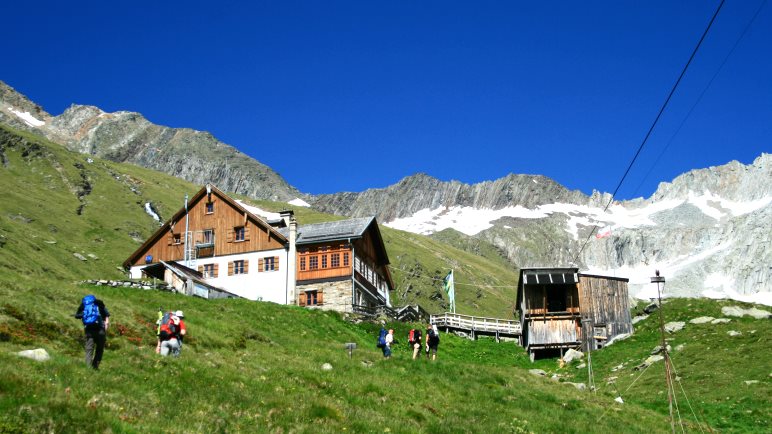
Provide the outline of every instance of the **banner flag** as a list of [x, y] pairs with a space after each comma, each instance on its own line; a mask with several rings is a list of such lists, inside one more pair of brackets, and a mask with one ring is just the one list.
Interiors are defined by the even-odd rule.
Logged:
[[454, 276], [452, 269], [444, 279], [443, 287], [448, 296], [452, 312], [455, 313], [455, 297], [454, 280]]

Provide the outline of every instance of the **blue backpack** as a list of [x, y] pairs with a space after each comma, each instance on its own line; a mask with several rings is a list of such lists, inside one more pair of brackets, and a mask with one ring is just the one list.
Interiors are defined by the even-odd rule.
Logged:
[[94, 295], [88, 295], [83, 298], [82, 303], [84, 307], [83, 312], [82, 321], [84, 325], [98, 324], [100, 320], [100, 315], [99, 308], [96, 304], [96, 299]]
[[385, 339], [388, 332], [384, 327], [380, 331], [378, 339], [377, 347], [380, 348], [384, 348], [386, 345], [386, 339]]

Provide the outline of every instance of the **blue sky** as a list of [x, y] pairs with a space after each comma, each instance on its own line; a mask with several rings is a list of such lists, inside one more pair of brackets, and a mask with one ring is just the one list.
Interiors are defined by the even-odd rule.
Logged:
[[[419, 171], [441, 179], [471, 183], [497, 179], [510, 173], [546, 175], [571, 189], [613, 191], [719, 2], [695, 0], [644, 2], [454, 2], [450, 1], [334, 2], [10, 2], [3, 6], [1, 79], [57, 116], [72, 103], [94, 105], [106, 111], [136, 110], [156, 124], [204, 130], [269, 166], [303, 192], [317, 194], [385, 187]], [[660, 181], [669, 181], [685, 171], [738, 160], [747, 164], [763, 152], [772, 152], [772, 5], [766, 4], [721, 69], [723, 62], [764, 0], [727, 1], [656, 130], [617, 197], [650, 196]], [[685, 122], [685, 117], [718, 70], [716, 77]]]

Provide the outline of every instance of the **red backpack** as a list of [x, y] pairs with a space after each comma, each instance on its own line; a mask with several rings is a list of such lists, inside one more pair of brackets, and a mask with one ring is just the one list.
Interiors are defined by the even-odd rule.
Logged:
[[409, 332], [408, 340], [412, 345], [415, 341], [415, 329], [411, 329]]
[[173, 338], [177, 338], [179, 331], [179, 326], [175, 324], [172, 318], [171, 312], [163, 316], [159, 330], [158, 336], [161, 341], [169, 340]]

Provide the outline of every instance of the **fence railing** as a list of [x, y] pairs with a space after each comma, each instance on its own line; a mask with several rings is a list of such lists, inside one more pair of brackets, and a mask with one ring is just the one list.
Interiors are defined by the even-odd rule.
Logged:
[[431, 315], [430, 322], [440, 327], [459, 329], [480, 332], [496, 332], [504, 334], [519, 335], [523, 332], [519, 321], [494, 318], [481, 317], [464, 315], [449, 313], [445, 313], [440, 315]]

